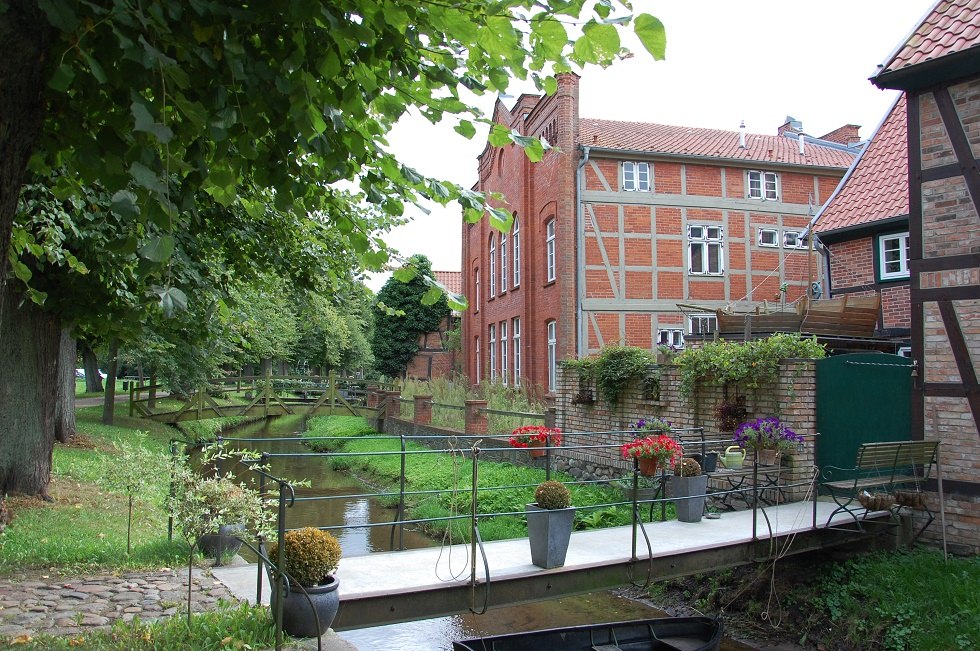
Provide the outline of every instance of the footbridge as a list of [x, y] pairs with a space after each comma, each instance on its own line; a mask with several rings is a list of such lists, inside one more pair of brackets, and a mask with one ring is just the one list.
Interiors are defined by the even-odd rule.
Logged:
[[[785, 556], [853, 542], [874, 528], [876, 519], [865, 520], [864, 534], [837, 526], [854, 522], [852, 516], [843, 512], [832, 516], [834, 503], [805, 501], [731, 512], [693, 524], [674, 521], [646, 523], [572, 533], [564, 567], [545, 570], [531, 564], [527, 538], [472, 545], [466, 544], [345, 557], [338, 572], [341, 607], [332, 628], [342, 630], [450, 615], [470, 611], [480, 614], [494, 608], [633, 584], [641, 587], [658, 581], [764, 561], [774, 562]], [[256, 564], [213, 568], [213, 575], [242, 600], [256, 601], [257, 569]], [[268, 603], [268, 581], [261, 581], [261, 603]], [[888, 513], [882, 513], [880, 527], [886, 527]]]
[[[170, 424], [186, 421], [229, 416], [270, 417], [292, 414], [313, 415], [350, 415], [372, 417], [378, 413], [378, 405], [372, 403], [373, 393], [365, 380], [343, 377], [331, 373], [327, 376], [274, 375], [225, 377], [210, 380], [203, 386], [192, 391], [180, 401], [158, 399], [155, 394], [164, 388], [160, 385], [138, 385], [135, 381], [130, 387], [129, 411], [131, 416], [139, 416]], [[377, 389], [377, 381], [370, 388]]]

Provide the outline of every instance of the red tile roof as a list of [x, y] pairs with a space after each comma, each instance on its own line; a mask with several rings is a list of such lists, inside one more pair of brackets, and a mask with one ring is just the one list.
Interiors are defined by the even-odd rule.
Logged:
[[889, 73], [976, 47], [980, 47], [980, 0], [940, 0], [923, 20], [878, 72], [876, 76]]
[[433, 271], [435, 280], [445, 286], [447, 290], [456, 294], [462, 293], [463, 286], [462, 279], [462, 271]]
[[818, 216], [814, 229], [819, 233], [858, 226], [893, 217], [909, 214], [906, 100], [904, 92], [871, 139], [851, 171], [845, 176], [837, 190]]
[[855, 158], [853, 153], [805, 142], [805, 154], [800, 156], [798, 140], [786, 137], [746, 134], [746, 148], [739, 147], [739, 132], [700, 128], [582, 118], [579, 123], [578, 141], [581, 145], [607, 149], [648, 152], [675, 155], [797, 165], [847, 168]]

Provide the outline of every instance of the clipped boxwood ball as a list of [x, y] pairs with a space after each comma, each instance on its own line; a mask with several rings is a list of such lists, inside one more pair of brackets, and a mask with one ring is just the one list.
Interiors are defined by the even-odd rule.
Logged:
[[[304, 586], [314, 586], [320, 584], [326, 576], [330, 575], [337, 569], [342, 553], [340, 544], [334, 536], [327, 532], [311, 527], [286, 532], [284, 539], [284, 572], [293, 580]], [[278, 542], [269, 546], [269, 558], [274, 564], [278, 556]]]
[[541, 508], [550, 510], [566, 508], [570, 506], [571, 500], [571, 496], [569, 491], [565, 485], [557, 481], [547, 481], [540, 484], [535, 491], [535, 497], [537, 505]]

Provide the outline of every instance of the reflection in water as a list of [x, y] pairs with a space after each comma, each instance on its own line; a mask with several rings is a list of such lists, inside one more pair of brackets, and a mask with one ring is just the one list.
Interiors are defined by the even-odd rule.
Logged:
[[345, 553], [347, 549], [358, 550], [364, 550], [360, 553], [368, 553], [372, 548], [369, 534], [372, 529], [357, 526], [371, 523], [369, 502], [366, 498], [352, 499], [346, 502], [344, 512], [344, 524], [351, 528], [342, 529], [337, 536]]

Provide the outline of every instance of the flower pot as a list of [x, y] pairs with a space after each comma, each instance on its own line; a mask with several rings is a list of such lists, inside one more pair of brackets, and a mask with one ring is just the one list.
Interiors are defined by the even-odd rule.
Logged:
[[718, 452], [707, 452], [702, 462], [702, 469], [704, 473], [711, 473], [716, 472], [717, 468]]
[[779, 451], [775, 449], [760, 449], [756, 451], [756, 460], [759, 465], [770, 466], [777, 465], [779, 460]]
[[674, 501], [678, 521], [690, 523], [699, 522], [702, 518], [704, 508], [708, 475], [701, 475], [688, 477], [672, 476], [670, 482], [671, 493]]
[[658, 489], [653, 487], [647, 488], [639, 488], [634, 490], [633, 488], [623, 488], [623, 493], [624, 501], [637, 501], [647, 501], [656, 499], [658, 493]]
[[652, 476], [656, 475], [658, 466], [658, 458], [643, 457], [638, 458], [639, 473], [645, 476]]
[[547, 451], [543, 449], [545, 446], [545, 442], [537, 440], [534, 440], [528, 443], [528, 451], [531, 458], [537, 458], [544, 457]]
[[[294, 637], [320, 637], [330, 628], [339, 608], [339, 580], [332, 575], [325, 578], [325, 582], [315, 586], [300, 586], [290, 582], [290, 589], [282, 603], [282, 627], [284, 632]], [[270, 605], [274, 618], [277, 614], [278, 592], [274, 589], [271, 594]]]
[[225, 557], [236, 554], [242, 546], [242, 541], [237, 538], [244, 530], [244, 526], [240, 524], [232, 524], [230, 525], [220, 525], [216, 534], [207, 534], [200, 537], [198, 541], [198, 548], [204, 557], [219, 560]]
[[528, 534], [532, 563], [537, 566], [547, 569], [564, 566], [575, 515], [575, 508], [555, 509], [550, 510], [541, 508], [534, 504], [527, 504], [525, 508], [528, 528]]

